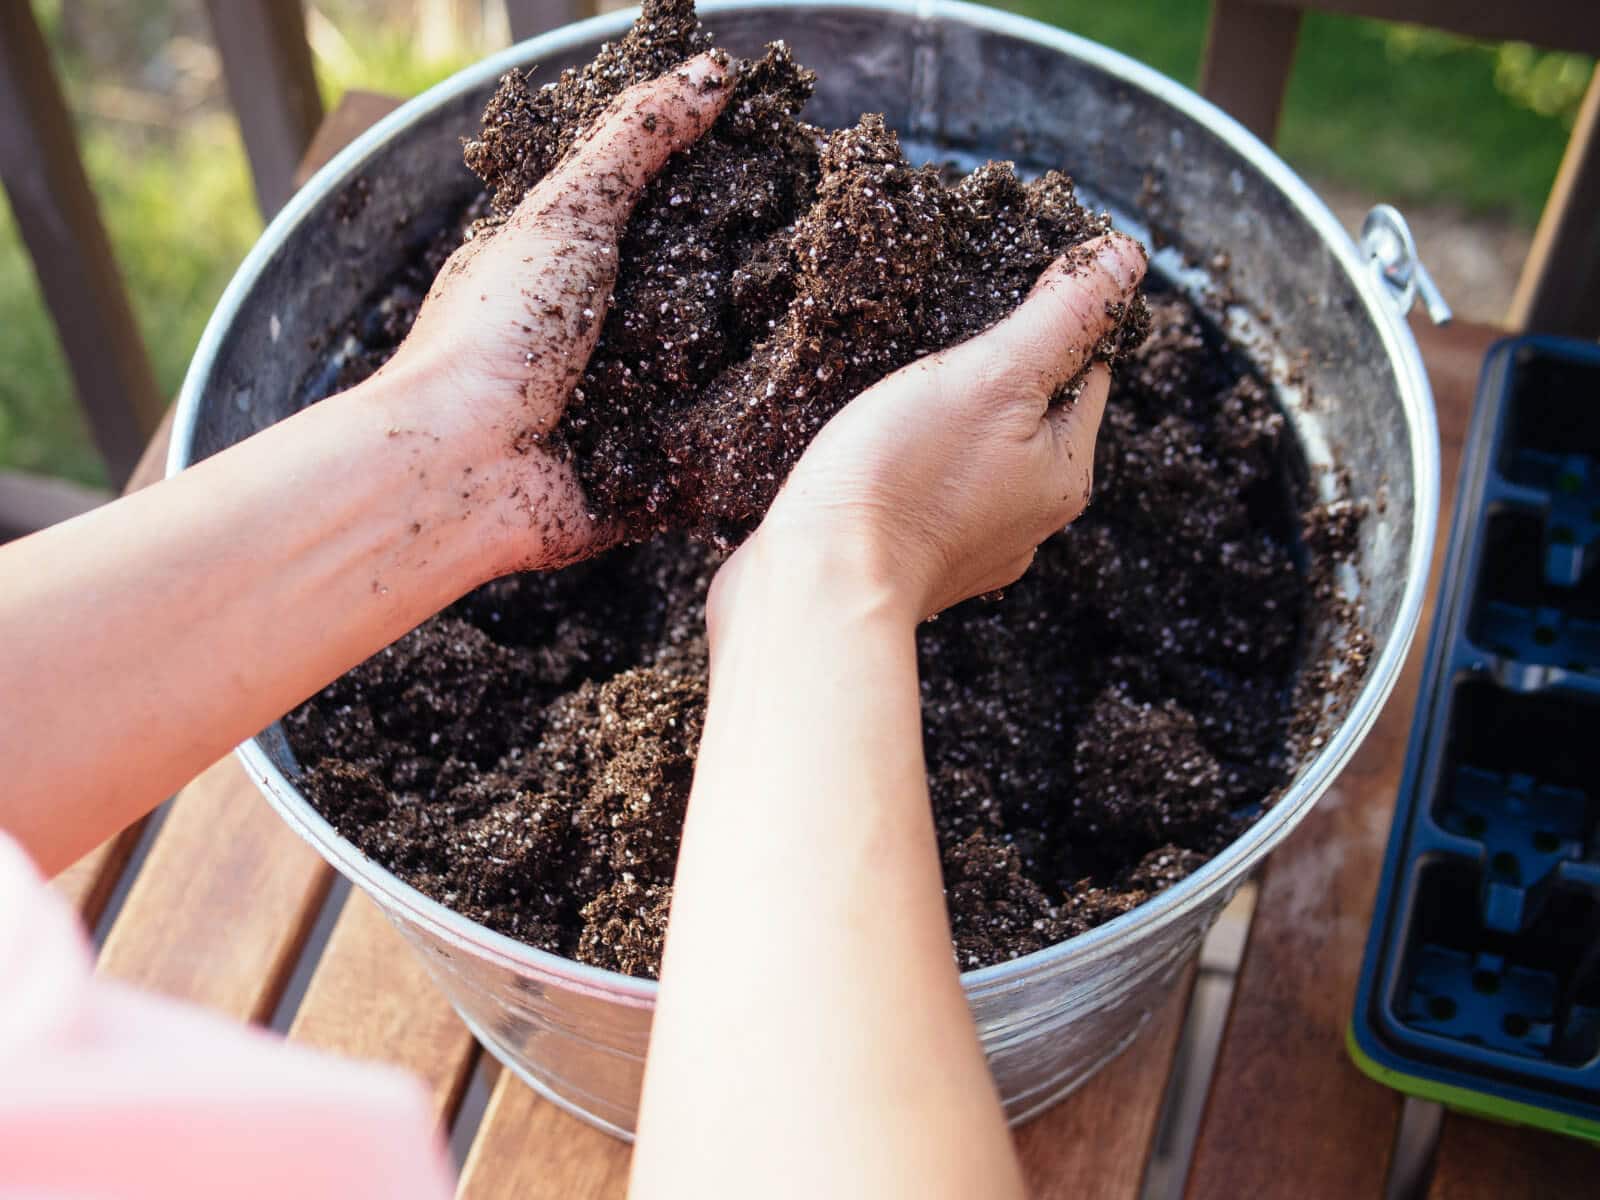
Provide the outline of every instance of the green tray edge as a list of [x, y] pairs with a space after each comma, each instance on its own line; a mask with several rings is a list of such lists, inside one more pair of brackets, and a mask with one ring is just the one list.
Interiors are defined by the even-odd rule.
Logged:
[[1600, 1143], [1600, 1122], [1413, 1075], [1387, 1067], [1370, 1057], [1360, 1046], [1353, 1022], [1345, 1031], [1346, 1049], [1355, 1065], [1366, 1075], [1385, 1086], [1426, 1100], [1438, 1102], [1458, 1112], [1507, 1124], [1529, 1126]]

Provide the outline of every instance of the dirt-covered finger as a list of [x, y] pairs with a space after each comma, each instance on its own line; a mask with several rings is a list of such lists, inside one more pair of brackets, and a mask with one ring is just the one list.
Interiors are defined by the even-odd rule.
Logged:
[[1145, 272], [1147, 257], [1141, 244], [1122, 234], [1112, 233], [1085, 242], [1057, 260], [1043, 273], [1022, 305], [990, 330], [949, 352], [945, 364], [958, 369], [969, 368], [997, 397], [1024, 398], [1042, 404], [1080, 372], [1102, 339], [1117, 328]]
[[563, 160], [524, 200], [510, 221], [514, 229], [532, 224], [560, 225], [569, 236], [614, 238], [631, 213], [641, 191], [677, 152], [692, 144], [712, 126], [731, 96], [731, 70], [727, 56], [715, 51], [695, 57], [662, 77], [629, 87], [571, 149]]
[[615, 250], [611, 245], [569, 241], [518, 267], [519, 277], [505, 285], [505, 290], [520, 293], [520, 304], [510, 308], [508, 335], [521, 360], [512, 362], [513, 375], [520, 383], [527, 412], [537, 415], [544, 434], [556, 426], [597, 342], [608, 311], [615, 272]]
[[1067, 520], [1072, 520], [1087, 507], [1092, 494], [1095, 446], [1109, 391], [1111, 375], [1104, 363], [1093, 365], [1088, 371], [1076, 398], [1049, 410], [1045, 419], [1052, 435], [1057, 467], [1055, 477], [1061, 492], [1061, 503], [1068, 513]]

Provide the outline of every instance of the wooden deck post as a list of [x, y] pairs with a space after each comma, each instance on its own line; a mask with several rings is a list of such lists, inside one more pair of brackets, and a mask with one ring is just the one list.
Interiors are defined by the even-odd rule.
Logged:
[[43, 37], [27, 0], [0, 3], [0, 160], [0, 174], [54, 323], [93, 435], [115, 486], [125, 483], [161, 417], [163, 403], [92, 192], [80, 158], [74, 128]]
[[1592, 338], [1600, 337], [1600, 70], [1598, 66], [1590, 83], [1552, 191], [1548, 199], [1512, 303], [1509, 320], [1514, 328]]
[[1200, 90], [1209, 99], [1223, 108], [1269, 145], [1274, 140], [1288, 79], [1293, 63], [1302, 16], [1297, 9], [1251, 0], [1214, 0], [1202, 62]]
[[223, 63], [231, 105], [237, 117], [250, 162], [259, 207], [264, 217], [270, 218], [294, 192], [294, 172], [321, 121], [323, 111], [306, 34], [301, 0], [206, 0], [212, 29]]

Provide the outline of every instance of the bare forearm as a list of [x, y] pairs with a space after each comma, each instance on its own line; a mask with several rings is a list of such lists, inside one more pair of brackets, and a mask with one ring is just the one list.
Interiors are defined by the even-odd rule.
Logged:
[[160, 485], [0, 550], [0, 628], [22, 630], [0, 656], [0, 695], [7, 697], [0, 746], [9, 779], [0, 798], [0, 822], [52, 872], [153, 806], [221, 754], [490, 574], [503, 536], [483, 498], [496, 482], [450, 457], [449, 440], [414, 415], [423, 409], [412, 389], [399, 379], [379, 381], [299, 415]]
[[[809, 565], [776, 564], [747, 574], [714, 656], [711, 701], [680, 860], [641, 1122], [634, 1183], [641, 1194], [738, 1194], [759, 1184], [765, 1195], [1004, 1195], [1016, 1172], [1010, 1146], [953, 964], [922, 758], [913, 622], [870, 593], [842, 587]], [[698, 1099], [692, 1107], [674, 1101], [692, 1086]]]
[[1135, 242], [1108, 234], [1057, 260], [1014, 313], [979, 337], [888, 375], [835, 416], [806, 450], [753, 538], [718, 573], [710, 706], [685, 828], [641, 1112], [633, 1182], [640, 1195], [1021, 1196], [1020, 1172], [966, 1006], [951, 952], [924, 773], [913, 635], [915, 619], [1018, 579], [1041, 541], [1079, 515], [1090, 493], [1095, 434], [1110, 383], [1104, 366], [1089, 367], [1071, 404], [1052, 403], [1129, 306], [1146, 260]]

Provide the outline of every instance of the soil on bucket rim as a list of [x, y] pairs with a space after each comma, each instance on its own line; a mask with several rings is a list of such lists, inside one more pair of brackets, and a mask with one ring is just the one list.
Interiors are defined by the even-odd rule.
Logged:
[[[487, 926], [576, 960], [642, 977], [656, 974], [706, 693], [705, 593], [728, 544], [748, 528], [826, 415], [901, 362], [978, 331], [1010, 309], [1058, 252], [1106, 225], [1077, 205], [1063, 176], [1025, 184], [993, 164], [960, 181], [908, 166], [878, 120], [827, 136], [796, 119], [811, 79], [778, 47], [742, 75], [728, 116], [647, 193], [624, 238], [616, 297], [572, 418], [560, 430], [598, 509], [623, 516], [639, 543], [555, 573], [512, 576], [484, 586], [331, 685], [285, 719], [306, 794], [349, 841], [423, 892]], [[1359, 685], [1369, 644], [1331, 580], [1361, 521], [1359, 505], [1313, 506], [1271, 390], [1186, 299], [1155, 293], [1103, 353], [1120, 357], [1096, 454], [1095, 502], [1077, 523], [1042, 546], [1032, 571], [1000, 600], [967, 602], [918, 631], [925, 747], [957, 960], [965, 970], [1039, 950], [1125, 912], [1199, 867], [1275, 800], [1316, 738], [1324, 697]], [[468, 154], [502, 215], [614, 92], [707, 46], [686, 1], [647, 5], [657, 29], [538, 92], [518, 73], [504, 81]], [[336, 341], [342, 348], [309, 386], [319, 396], [357, 382], [393, 352], [448, 249], [463, 236], [494, 236], [482, 203], [422, 252]], [[939, 251], [902, 246], [897, 219], [870, 202], [887, 190], [926, 206], [893, 206], [938, 229]], [[960, 231], [978, 210], [1007, 222], [1014, 258]], [[893, 235], [895, 270], [851, 274]], [[1330, 622], [1344, 632], [1306, 661], [1308, 629]], [[875, 234], [831, 239], [810, 217], [820, 209], [843, 228]], [[687, 202], [672, 197], [741, 197], [747, 205]], [[806, 313], [845, 297], [821, 327]], [[988, 300], [974, 300], [979, 245]], [[741, 125], [742, 96], [767, 124]], [[632, 408], [628, 424], [608, 417], [617, 403]], [[813, 251], [832, 265], [808, 279]], [[828, 278], [851, 281], [822, 298]]]

